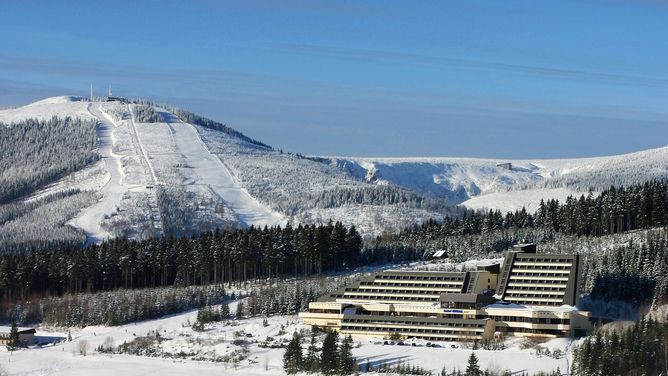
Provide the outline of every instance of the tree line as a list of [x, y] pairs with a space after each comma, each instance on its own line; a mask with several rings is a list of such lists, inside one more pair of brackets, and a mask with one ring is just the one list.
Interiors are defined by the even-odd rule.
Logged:
[[22, 325], [33, 325], [37, 323], [61, 327], [85, 327], [91, 325], [120, 325], [132, 322], [157, 318], [195, 308], [203, 307], [210, 304], [217, 304], [227, 300], [244, 297], [231, 291], [227, 292], [219, 285], [207, 286], [169, 287], [109, 291], [94, 293], [67, 294], [60, 297], [48, 297], [42, 298], [34, 297], [24, 301], [14, 302], [4, 299], [0, 305], [0, 322], [16, 322]]
[[[117, 325], [156, 318], [190, 309], [203, 307], [198, 314], [198, 320], [203, 324], [230, 316], [228, 301], [243, 299], [238, 302], [235, 314], [236, 319], [262, 316], [266, 317], [277, 314], [292, 315], [306, 309], [309, 303], [319, 297], [351, 284], [362, 276], [332, 276], [330, 277], [308, 277], [274, 282], [270, 285], [264, 282], [247, 286], [244, 293], [218, 285], [177, 287], [177, 286], [127, 290], [122, 289], [92, 293], [68, 293], [62, 296], [38, 297], [34, 296], [26, 300], [16, 301], [5, 299], [0, 302], [0, 322], [16, 322], [22, 325], [31, 325], [38, 323], [62, 327], [84, 327], [90, 325]], [[211, 307], [221, 303], [221, 309]]]
[[542, 200], [536, 213], [528, 213], [525, 208], [504, 214], [499, 210], [479, 211], [467, 210], [460, 216], [447, 216], [441, 221], [432, 219], [420, 224], [416, 224], [394, 235], [385, 235], [378, 238], [375, 243], [390, 243], [394, 241], [414, 238], [419, 239], [431, 239], [462, 235], [473, 235], [529, 228], [538, 228], [569, 235], [584, 235], [599, 236], [668, 225], [668, 180], [656, 180], [626, 187], [611, 187], [595, 196], [591, 193], [578, 197], [570, 196], [562, 203], [555, 199]]
[[84, 248], [69, 247], [38, 252], [34, 251], [0, 255], [0, 296], [11, 301], [24, 299], [34, 296], [57, 296], [66, 293], [90, 292], [151, 287], [219, 284], [279, 277], [318, 274], [354, 266], [359, 262], [362, 240], [354, 226], [347, 227], [339, 222], [331, 223], [324, 225], [272, 227], [261, 229], [253, 227], [228, 231], [205, 232], [188, 238], [175, 238], [169, 237], [140, 241], [117, 239]]

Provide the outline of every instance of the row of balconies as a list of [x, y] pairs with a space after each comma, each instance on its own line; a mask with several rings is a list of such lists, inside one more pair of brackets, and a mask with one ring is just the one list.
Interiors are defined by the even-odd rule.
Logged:
[[535, 283], [535, 281], [529, 282], [524, 283], [517, 280], [513, 280], [508, 283], [508, 289], [513, 288], [530, 288], [553, 289], [560, 289], [565, 288], [566, 284], [564, 283], [554, 284], [544, 283], [546, 284]]
[[504, 300], [521, 299], [532, 299], [536, 298], [555, 299], [562, 300], [564, 294], [559, 292], [548, 292], [536, 291], [531, 293], [523, 292], [519, 293], [515, 293], [507, 291], [504, 296]]
[[372, 282], [368, 281], [360, 282], [360, 286], [409, 286], [432, 287], [453, 286], [457, 286], [461, 289], [463, 285], [463, 281], [432, 281], [423, 283], [419, 281], [408, 282], [402, 281], [374, 281]]
[[574, 260], [574, 257], [554, 258], [528, 257], [516, 256], [514, 263], [528, 263], [532, 264], [539, 263], [545, 263], [549, 264], [558, 263], [567, 263], [572, 264]]
[[416, 275], [402, 275], [382, 274], [376, 275], [375, 278], [377, 280], [402, 280], [425, 281], [463, 281], [464, 277], [463, 273], [457, 273], [456, 275], [450, 276], [438, 276]]
[[563, 299], [559, 298], [560, 299], [548, 298], [528, 298], [530, 299], [515, 297], [506, 297], [505, 300], [514, 303], [522, 305], [538, 305], [557, 306], [563, 304]]
[[346, 293], [340, 299], [345, 299], [374, 300], [382, 301], [393, 300], [397, 302], [426, 301], [438, 301], [440, 296], [441, 295], [431, 295], [419, 296], [416, 294], [365, 294], [359, 293], [355, 294], [351, 293]]
[[431, 294], [438, 295], [444, 292], [460, 292], [462, 289], [450, 288], [437, 289], [429, 288], [412, 288], [408, 289], [405, 287], [386, 287], [380, 288], [372, 286], [365, 286], [357, 289], [345, 290], [353, 292], [356, 291], [367, 293], [367, 292], [371, 292], [401, 293], [425, 294]]
[[517, 289], [510, 289], [506, 290], [506, 296], [512, 296], [531, 297], [539, 295], [546, 295], [563, 296], [565, 293], [565, 289], [554, 290], [548, 289], [539, 289], [533, 288], [531, 289], [523, 289], [525, 290]]
[[571, 270], [567, 269], [547, 269], [533, 268], [529, 269], [521, 268], [523, 269], [518, 268], [514, 268], [511, 275], [524, 274], [531, 274], [550, 275], [559, 276], [571, 274]]
[[[534, 283], [537, 281], [545, 281], [551, 284], [554, 284], [559, 281], [567, 282], [569, 278], [568, 276], [549, 276], [543, 275], [547, 273], [533, 273], [525, 275], [518, 275], [514, 274], [510, 276], [510, 282], [527, 282]], [[546, 278], [549, 278], [549, 281], [546, 281]]]
[[350, 325], [345, 323], [341, 326], [341, 330], [352, 330], [378, 332], [378, 331], [385, 332], [394, 332], [399, 331], [405, 334], [410, 333], [433, 334], [456, 336], [468, 336], [482, 334], [484, 329], [458, 330], [441, 329], [418, 327], [406, 327], [402, 326], [390, 327], [370, 326]]

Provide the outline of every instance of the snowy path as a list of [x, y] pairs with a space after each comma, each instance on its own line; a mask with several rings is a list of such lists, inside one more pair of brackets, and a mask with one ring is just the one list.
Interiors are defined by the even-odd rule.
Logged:
[[182, 122], [172, 118], [173, 122], [169, 124], [173, 132], [173, 137], [178, 152], [186, 158], [188, 164], [199, 179], [194, 183], [206, 185], [225, 202], [227, 207], [232, 210], [238, 220], [246, 225], [265, 226], [284, 225], [286, 221], [284, 217], [261, 204], [246, 191], [230, 170], [216, 155], [212, 154], [201, 139], [199, 134], [193, 125]]
[[124, 185], [122, 181], [123, 177], [120, 156], [112, 152], [113, 140], [113, 132], [115, 125], [109, 117], [101, 111], [97, 105], [90, 104], [88, 108], [89, 112], [101, 122], [96, 129], [98, 140], [98, 148], [106, 169], [109, 174], [109, 179], [100, 191], [103, 197], [95, 204], [83, 210], [79, 215], [67, 223], [84, 231], [87, 237], [86, 244], [98, 243], [111, 237], [111, 234], [102, 228], [101, 224], [105, 216], [114, 213], [123, 195], [130, 188]]

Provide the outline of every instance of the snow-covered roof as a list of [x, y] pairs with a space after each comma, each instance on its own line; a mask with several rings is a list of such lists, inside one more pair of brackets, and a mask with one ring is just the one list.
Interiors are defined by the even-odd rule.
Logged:
[[485, 309], [509, 309], [524, 310], [538, 312], [565, 312], [578, 311], [577, 307], [572, 306], [568, 305], [556, 306], [529, 306], [513, 303], [502, 302], [499, 302], [485, 306]]
[[[19, 334], [21, 332], [28, 332], [36, 330], [34, 328], [26, 327], [18, 327]], [[9, 333], [11, 330], [11, 326], [0, 326], [0, 333]]]

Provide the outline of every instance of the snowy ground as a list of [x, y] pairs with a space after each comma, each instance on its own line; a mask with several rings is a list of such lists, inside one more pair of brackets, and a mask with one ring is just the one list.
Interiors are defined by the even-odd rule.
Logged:
[[484, 210], [495, 209], [499, 209], [503, 213], [511, 211], [519, 210], [523, 207], [530, 213], [534, 213], [538, 208], [541, 200], [556, 199], [563, 203], [568, 196], [580, 197], [583, 193], [587, 196], [588, 192], [579, 192], [575, 190], [567, 188], [539, 188], [525, 190], [484, 193], [473, 197], [460, 204], [468, 208], [476, 210], [480, 209]]
[[102, 197], [96, 204], [85, 209], [76, 217], [71, 220], [69, 224], [84, 231], [87, 236], [87, 244], [92, 243], [98, 243], [111, 237], [112, 235], [101, 226], [105, 217], [110, 215], [116, 211], [124, 193], [130, 188], [123, 183], [123, 174], [120, 156], [112, 151], [113, 141], [114, 140], [113, 133], [116, 126], [110, 117], [102, 112], [99, 106], [92, 104], [89, 107], [91, 114], [97, 118], [100, 122], [96, 129], [98, 139], [97, 143], [99, 152], [104, 163], [105, 169], [108, 175], [108, 179], [100, 190]]
[[[65, 376], [96, 375], [106, 376], [129, 375], [186, 375], [195, 373], [203, 375], [283, 375], [282, 365], [283, 347], [295, 331], [303, 331], [307, 338], [311, 330], [295, 315], [270, 317], [265, 320], [261, 317], [205, 324], [205, 331], [198, 332], [191, 328], [197, 317], [196, 310], [157, 319], [112, 327], [97, 326], [71, 329], [72, 342], [67, 341], [68, 330], [63, 328], [37, 327], [37, 342], [57, 342], [9, 353], [4, 347], [0, 347], [0, 366], [14, 376], [40, 376], [61, 375]], [[386, 344], [382, 337], [353, 337], [355, 345], [353, 353], [362, 367], [369, 365], [376, 367], [382, 364], [395, 365], [402, 362], [421, 366], [439, 373], [444, 366], [449, 371], [457, 368], [464, 370], [472, 350], [469, 344], [449, 342], [433, 342], [439, 347], [427, 347], [425, 340], [406, 340], [404, 345]], [[516, 337], [510, 337], [505, 340], [506, 349], [496, 351], [474, 350], [482, 368], [500, 372], [507, 369], [532, 374], [539, 371], [568, 370], [573, 342], [565, 338], [534, 342]], [[439, 270], [455, 270], [469, 269], [501, 261], [501, 259], [481, 259], [458, 263], [442, 262], [436, 263], [418, 262], [396, 267], [401, 268]], [[143, 337], [152, 339], [141, 348], [152, 356], [97, 352], [96, 348], [107, 343], [118, 346]], [[564, 354], [556, 357], [537, 354], [538, 349], [558, 350]], [[357, 273], [373, 272], [386, 269], [388, 265], [358, 269]], [[249, 350], [243, 360], [234, 363], [231, 358], [244, 353], [244, 347]], [[81, 343], [87, 343], [87, 356], [80, 355]], [[236, 310], [237, 302], [232, 302], [229, 309], [233, 314]], [[318, 340], [320, 347], [323, 337], [320, 333]], [[306, 339], [303, 345], [305, 353], [308, 343]], [[156, 342], [156, 332], [161, 339]]]
[[398, 206], [366, 205], [351, 205], [335, 208], [326, 208], [328, 209], [314, 208], [301, 212], [294, 217], [298, 223], [311, 224], [327, 223], [329, 220], [342, 222], [348, 224], [354, 224], [359, 232], [364, 235], [374, 235], [378, 233], [379, 229], [383, 229], [389, 232], [399, 231], [416, 223], [420, 224], [430, 219], [443, 220], [443, 214], [431, 212], [425, 210]]
[[[190, 325], [196, 320], [196, 312], [188, 312], [159, 319], [115, 327], [91, 327], [72, 331], [73, 342], [66, 342], [67, 331], [61, 330], [38, 329], [38, 337], [41, 342], [59, 338], [63, 342], [42, 347], [34, 347], [10, 353], [3, 348], [0, 352], [0, 364], [13, 376], [34, 376], [61, 375], [65, 376], [94, 375], [108, 376], [125, 375], [184, 375], [196, 373], [202, 375], [238, 374], [243, 375], [283, 375], [282, 362], [283, 348], [263, 348], [264, 344], [272, 345], [287, 341], [295, 330], [310, 330], [295, 316], [270, 316], [265, 327], [262, 318], [208, 324], [204, 332], [195, 332]], [[412, 341], [406, 341], [406, 346], [384, 345], [381, 338], [361, 338], [353, 338], [356, 345], [353, 353], [362, 364], [377, 365], [383, 363], [395, 364], [401, 362], [420, 365], [438, 372], [445, 366], [448, 371], [454, 368], [464, 369], [472, 350], [465, 345], [458, 343], [439, 343], [440, 347], [425, 347], [426, 341], [415, 341], [416, 346], [411, 346]], [[482, 367], [500, 371], [508, 369], [514, 372], [527, 372], [550, 371], [559, 368], [565, 372], [568, 368], [568, 355], [557, 358], [536, 355], [536, 347], [522, 349], [522, 339], [512, 338], [507, 341], [507, 349], [498, 351], [475, 350]], [[113, 341], [114, 347], [142, 336], [154, 337], [158, 331], [162, 342], [152, 345], [161, 356], [155, 357], [98, 353], [95, 349], [106, 341]], [[249, 355], [235, 367], [233, 363], [215, 362], [210, 360], [241, 352], [244, 345], [234, 344], [235, 340], [248, 342]], [[572, 346], [568, 339], [554, 339], [539, 345], [544, 348], [559, 349], [566, 354]], [[79, 352], [80, 344], [85, 341], [88, 345], [88, 355], [83, 357]]]
[[55, 116], [62, 117], [68, 116], [73, 117], [78, 117], [84, 119], [93, 119], [87, 108], [89, 103], [80, 97], [64, 96], [59, 97], [52, 97], [41, 100], [22, 107], [13, 108], [0, 111], [0, 122], [9, 123], [22, 120], [29, 118], [35, 118], [41, 120], [47, 120]]

